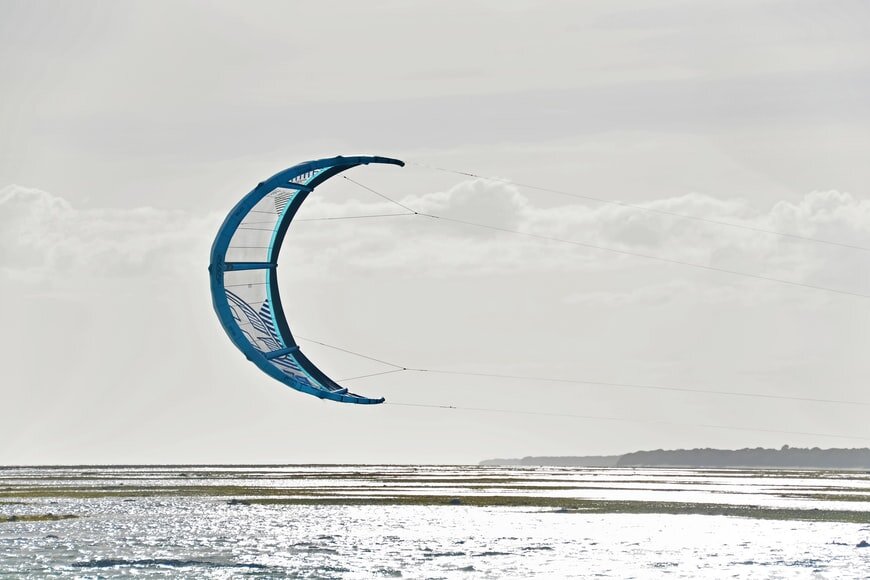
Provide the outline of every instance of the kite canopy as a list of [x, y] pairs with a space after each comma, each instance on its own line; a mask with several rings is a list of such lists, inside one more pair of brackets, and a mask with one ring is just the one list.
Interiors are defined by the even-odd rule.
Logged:
[[233, 342], [247, 358], [267, 374], [289, 387], [325, 399], [356, 404], [376, 404], [385, 401], [351, 393], [324, 374], [301, 352], [290, 331], [279, 294], [276, 272], [278, 257], [284, 237], [293, 218], [304, 200], [319, 184], [339, 173], [358, 165], [373, 163], [404, 165], [403, 161], [382, 157], [339, 157], [301, 163], [279, 173], [259, 184], [236, 205], [226, 218], [213, 243], [209, 268], [213, 306], [223, 327]]

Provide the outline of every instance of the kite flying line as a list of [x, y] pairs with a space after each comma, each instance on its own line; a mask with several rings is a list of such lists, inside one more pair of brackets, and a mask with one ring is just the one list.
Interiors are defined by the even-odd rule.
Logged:
[[630, 256], [688, 267], [777, 283], [862, 298], [870, 298], [870, 294], [816, 285], [757, 274], [669, 258], [657, 255], [615, 248], [607, 246], [534, 233], [439, 215], [414, 210], [383, 194], [350, 178], [343, 176], [346, 180], [359, 186], [419, 216], [515, 235], [547, 241], [566, 244], [618, 254]]
[[[316, 340], [303, 338], [304, 340], [390, 366], [390, 370], [344, 378], [343, 382], [396, 373], [424, 373], [471, 377], [483, 377], [516, 380], [657, 391], [666, 391], [707, 395], [857, 406], [870, 406], [870, 402], [787, 395], [670, 386], [516, 375], [408, 367]], [[863, 298], [870, 298], [867, 294], [820, 286], [733, 270], [715, 267], [571, 240], [542, 235], [417, 211], [380, 192], [353, 179], [343, 176], [348, 181], [400, 207], [409, 213], [399, 215], [414, 215], [521, 236], [568, 244], [724, 273]], [[866, 437], [837, 434], [734, 426], [713, 424], [676, 422], [660, 420], [531, 411], [404, 402], [389, 402], [396, 406], [480, 412], [562, 417], [579, 419], [669, 425], [743, 431], [824, 437], [857, 440], [870, 440]], [[745, 228], [765, 233], [863, 250], [867, 248], [803, 237], [750, 227]], [[743, 227], [739, 225], [699, 218], [699, 220], [726, 226]], [[674, 217], [696, 218], [674, 213]], [[474, 177], [480, 177], [474, 174], [460, 173]], [[650, 209], [636, 205], [637, 209]]]
[[489, 177], [470, 172], [444, 168], [421, 163], [409, 162], [411, 164], [423, 168], [490, 181], [498, 182], [526, 189], [541, 191], [585, 200], [603, 204], [608, 204], [671, 217], [690, 220], [727, 227], [735, 228], [813, 243], [842, 247], [861, 251], [870, 252], [870, 247], [828, 240], [762, 228], [745, 224], [742, 224], [660, 209], [637, 204], [595, 197], [587, 194], [583, 194], [522, 183], [502, 178]]
[[[214, 309], [226, 333], [239, 350], [262, 371], [288, 387], [323, 399], [356, 404], [380, 404], [385, 400], [352, 393], [328, 377], [304, 355], [290, 330], [280, 298], [276, 270], [280, 250], [289, 227], [303, 201], [321, 183], [351, 168], [369, 164], [405, 165], [401, 160], [373, 156], [338, 157], [302, 162], [281, 172], [260, 183], [237, 203], [224, 220], [213, 243], [209, 268]], [[870, 406], [870, 402], [665, 385], [627, 383], [408, 367], [319, 341], [307, 340], [384, 365], [389, 369], [344, 379], [349, 381], [400, 373], [427, 373], [447, 376], [482, 377], [510, 380], [721, 396], [796, 401], [823, 404]], [[349, 181], [400, 208], [401, 212], [301, 219], [296, 221], [315, 221], [386, 218], [416, 216], [545, 241], [565, 244], [695, 268], [862, 298], [870, 298], [867, 294], [673, 259], [662, 256], [539, 234], [419, 211], [355, 180], [345, 177]], [[417, 403], [409, 401], [392, 403], [397, 406], [579, 418], [594, 420], [634, 422], [856, 439], [867, 438], [846, 435], [715, 425], [546, 412]], [[521, 187], [622, 206], [639, 210], [805, 241], [866, 251], [870, 248], [781, 232], [567, 192], [481, 176], [474, 173], [432, 168], [480, 179], [489, 179]]]
[[870, 437], [814, 432], [784, 430], [734, 426], [700, 423], [676, 422], [660, 420], [573, 414], [565, 413], [529, 411], [506, 409], [471, 407], [446, 405], [387, 402], [386, 404], [394, 406], [440, 409], [477, 412], [498, 413], [518, 415], [546, 416], [572, 418], [588, 420], [609, 421], [633, 423], [665, 425], [683, 427], [697, 427], [735, 431], [797, 435], [854, 440], [870, 441]]
[[[853, 406], [870, 406], [870, 402], [759, 393], [691, 388], [670, 386], [621, 383], [488, 373], [455, 371], [402, 366], [385, 360], [309, 338], [296, 335], [298, 339], [392, 367], [390, 370], [340, 379], [344, 382], [395, 373], [412, 372], [474, 377], [484, 377], [570, 384], [614, 387], [645, 390], [667, 391], [740, 397], [848, 405]], [[735, 426], [701, 423], [680, 422], [652, 419], [641, 419], [621, 417], [538, 411], [418, 403], [389, 401], [385, 404], [396, 406], [504, 414], [561, 417], [588, 420], [667, 425], [685, 427], [697, 427], [726, 430], [810, 436], [870, 441], [870, 437], [824, 433]]]
[[403, 372], [490, 378], [594, 386], [642, 390], [662, 391], [763, 399], [847, 405], [852, 406], [870, 406], [870, 402], [839, 399], [831, 399], [789, 395], [695, 388], [676, 386], [643, 384], [582, 379], [574, 379], [481, 372], [472, 372], [404, 366], [358, 352], [310, 338], [297, 335], [299, 339], [328, 348], [392, 367], [391, 370], [339, 379], [342, 383], [371, 377]]

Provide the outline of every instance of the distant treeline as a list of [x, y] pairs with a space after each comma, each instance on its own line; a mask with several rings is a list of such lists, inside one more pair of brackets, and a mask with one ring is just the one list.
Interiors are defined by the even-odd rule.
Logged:
[[526, 457], [519, 459], [493, 459], [481, 461], [479, 465], [554, 466], [616, 467], [739, 467], [777, 468], [858, 469], [870, 469], [870, 448], [841, 449], [795, 448], [786, 445], [779, 449], [749, 448], [736, 450], [702, 449], [691, 449], [640, 451], [623, 455], [599, 456]]

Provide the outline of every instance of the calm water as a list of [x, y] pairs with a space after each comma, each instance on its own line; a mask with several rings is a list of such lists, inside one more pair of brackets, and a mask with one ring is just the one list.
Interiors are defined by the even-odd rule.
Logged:
[[[695, 515], [592, 513], [548, 507], [485, 507], [464, 505], [462, 497], [499, 496], [636, 500], [870, 512], [870, 474], [735, 471], [393, 466], [263, 466], [230, 468], [202, 467], [144, 468], [0, 468], [0, 571], [8, 577], [337, 578], [851, 578], [870, 578], [870, 548], [856, 547], [861, 540], [870, 541], [870, 524]], [[342, 498], [448, 495], [456, 505], [331, 505]], [[80, 516], [61, 521], [4, 521], [4, 516], [50, 513]], [[256, 503], [271, 498], [310, 500], [312, 505]]]

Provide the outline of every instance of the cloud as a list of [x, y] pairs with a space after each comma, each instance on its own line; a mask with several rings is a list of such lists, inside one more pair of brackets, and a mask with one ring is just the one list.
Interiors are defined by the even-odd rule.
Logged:
[[789, 293], [771, 292], [771, 288], [748, 280], [741, 282], [731, 281], [730, 285], [708, 285], [689, 278], [681, 277], [661, 283], [655, 282], [633, 287], [604, 290], [583, 290], [570, 293], [564, 296], [562, 302], [567, 305], [575, 305], [609, 309], [634, 306], [653, 307], [672, 305], [682, 308], [689, 306], [717, 307], [728, 306], [791, 305], [800, 308], [820, 306], [828, 300], [829, 296], [819, 293]]
[[[859, 396], [866, 358], [861, 355], [866, 332], [849, 299], [815, 308], [827, 295], [721, 275], [697, 275], [689, 269], [415, 216], [297, 223], [286, 240], [278, 271], [299, 283], [282, 288], [294, 331], [376, 356], [419, 366], [669, 384], [734, 384], [746, 389], [817, 389], [822, 382], [844, 398]], [[2, 440], [27, 442], [23, 449], [50, 449], [69, 432], [84, 433], [96, 451], [100, 440], [123, 441], [126, 453], [151, 453], [172, 444], [134, 427], [141, 416], [186, 417], [189, 432], [222, 433], [242, 408], [258, 416], [266, 409], [276, 409], [275, 425], [287, 425], [285, 412], [310, 422], [306, 398], [291, 396], [255, 373], [226, 339], [210, 308], [206, 270], [209, 248], [224, 213], [137, 208], [82, 208], [55, 194], [12, 185], [0, 190], [0, 289], [3, 323], [15, 330], [3, 335], [5, 402], [19, 411]], [[799, 279], [829, 276], [828, 283], [846, 284], [850, 275], [866, 276], [865, 254], [628, 209], [546, 197], [507, 185], [468, 180], [443, 190], [398, 197], [401, 202], [418, 210], [620, 248], [697, 260], [732, 260], [735, 267], [757, 266]], [[811, 236], [823, 231], [860, 244], [868, 235], [866, 203], [845, 193], [817, 192], [763, 209], [743, 200], [694, 194], [657, 200], [649, 206], [764, 227], [787, 226]], [[398, 211], [386, 200], [313, 195], [298, 218], [391, 213]], [[432, 387], [438, 402], [453, 403], [504, 392], [503, 384], [453, 381]], [[539, 405], [638, 405], [635, 393], [580, 399], [580, 390], [558, 390]], [[337, 378], [364, 374], [336, 353], [317, 352], [317, 362]], [[398, 377], [380, 393], [415, 399], [407, 387], [423, 386], [426, 377]], [[92, 434], [74, 422], [95, 413], [113, 418]], [[726, 418], [742, 411], [738, 406], [709, 406]], [[650, 405], [651, 416], [674, 416], [674, 409]], [[62, 341], [47, 365], [42, 345]]]
[[147, 207], [128, 209], [77, 209], [63, 198], [41, 190], [12, 185], [0, 190], [0, 270], [14, 278], [25, 280], [59, 280], [89, 277], [104, 278], [161, 277], [176, 274], [184, 269], [202, 265], [207, 259], [207, 248], [219, 218], [213, 214], [200, 216], [182, 211], [163, 210]]
[[[869, 291], [861, 274], [868, 254], [864, 251], [779, 236], [750, 229], [775, 231], [870, 247], [870, 202], [839, 191], [813, 191], [794, 201], [782, 201], [767, 209], [756, 207], [746, 200], [691, 193], [641, 204], [652, 211], [611, 204], [591, 204], [544, 194], [528, 193], [510, 184], [473, 179], [442, 191], [403, 197], [398, 201], [418, 211], [538, 235], [572, 241], [588, 247], [546, 241], [468, 225], [411, 216], [361, 224], [351, 221], [297, 231], [296, 245], [321, 248], [315, 256], [321, 271], [341, 272], [347, 269], [387, 268], [433, 276], [549, 271], [599, 271], [660, 269], [669, 267], [660, 262], [618, 253], [625, 252], [860, 292]], [[312, 203], [318, 215], [345, 215], [340, 204]], [[361, 213], [396, 212], [395, 206], [380, 203], [353, 207]], [[743, 227], [732, 227], [655, 213], [660, 212], [689, 215]], [[636, 284], [646, 284], [641, 276]]]
[[[862, 275], [866, 252], [685, 219], [618, 205], [584, 203], [525, 191], [511, 184], [471, 178], [444, 190], [402, 197], [399, 201], [419, 212], [605, 248], [862, 292], [868, 290]], [[313, 217], [337, 217], [402, 213], [401, 209], [385, 200], [369, 201], [350, 199], [339, 203], [314, 196], [305, 205], [285, 244], [281, 263], [291, 261], [295, 273], [309, 278], [350, 276], [373, 270], [389, 270], [405, 276], [482, 276], [528, 272], [633, 271], [639, 274], [634, 286], [659, 285], [662, 279], [643, 279], [650, 268], [668, 267], [650, 260], [587, 247], [547, 241], [423, 216], [398, 216], [363, 220], [301, 221]], [[19, 279], [82, 277], [118, 278], [184, 276], [205, 266], [212, 238], [223, 215], [146, 207], [130, 209], [78, 209], [59, 196], [17, 185], [0, 189], [0, 270]], [[646, 208], [870, 247], [870, 202], [839, 191], [814, 191], [797, 200], [778, 202], [766, 211], [738, 198], [725, 199], [694, 193], [644, 203]]]

